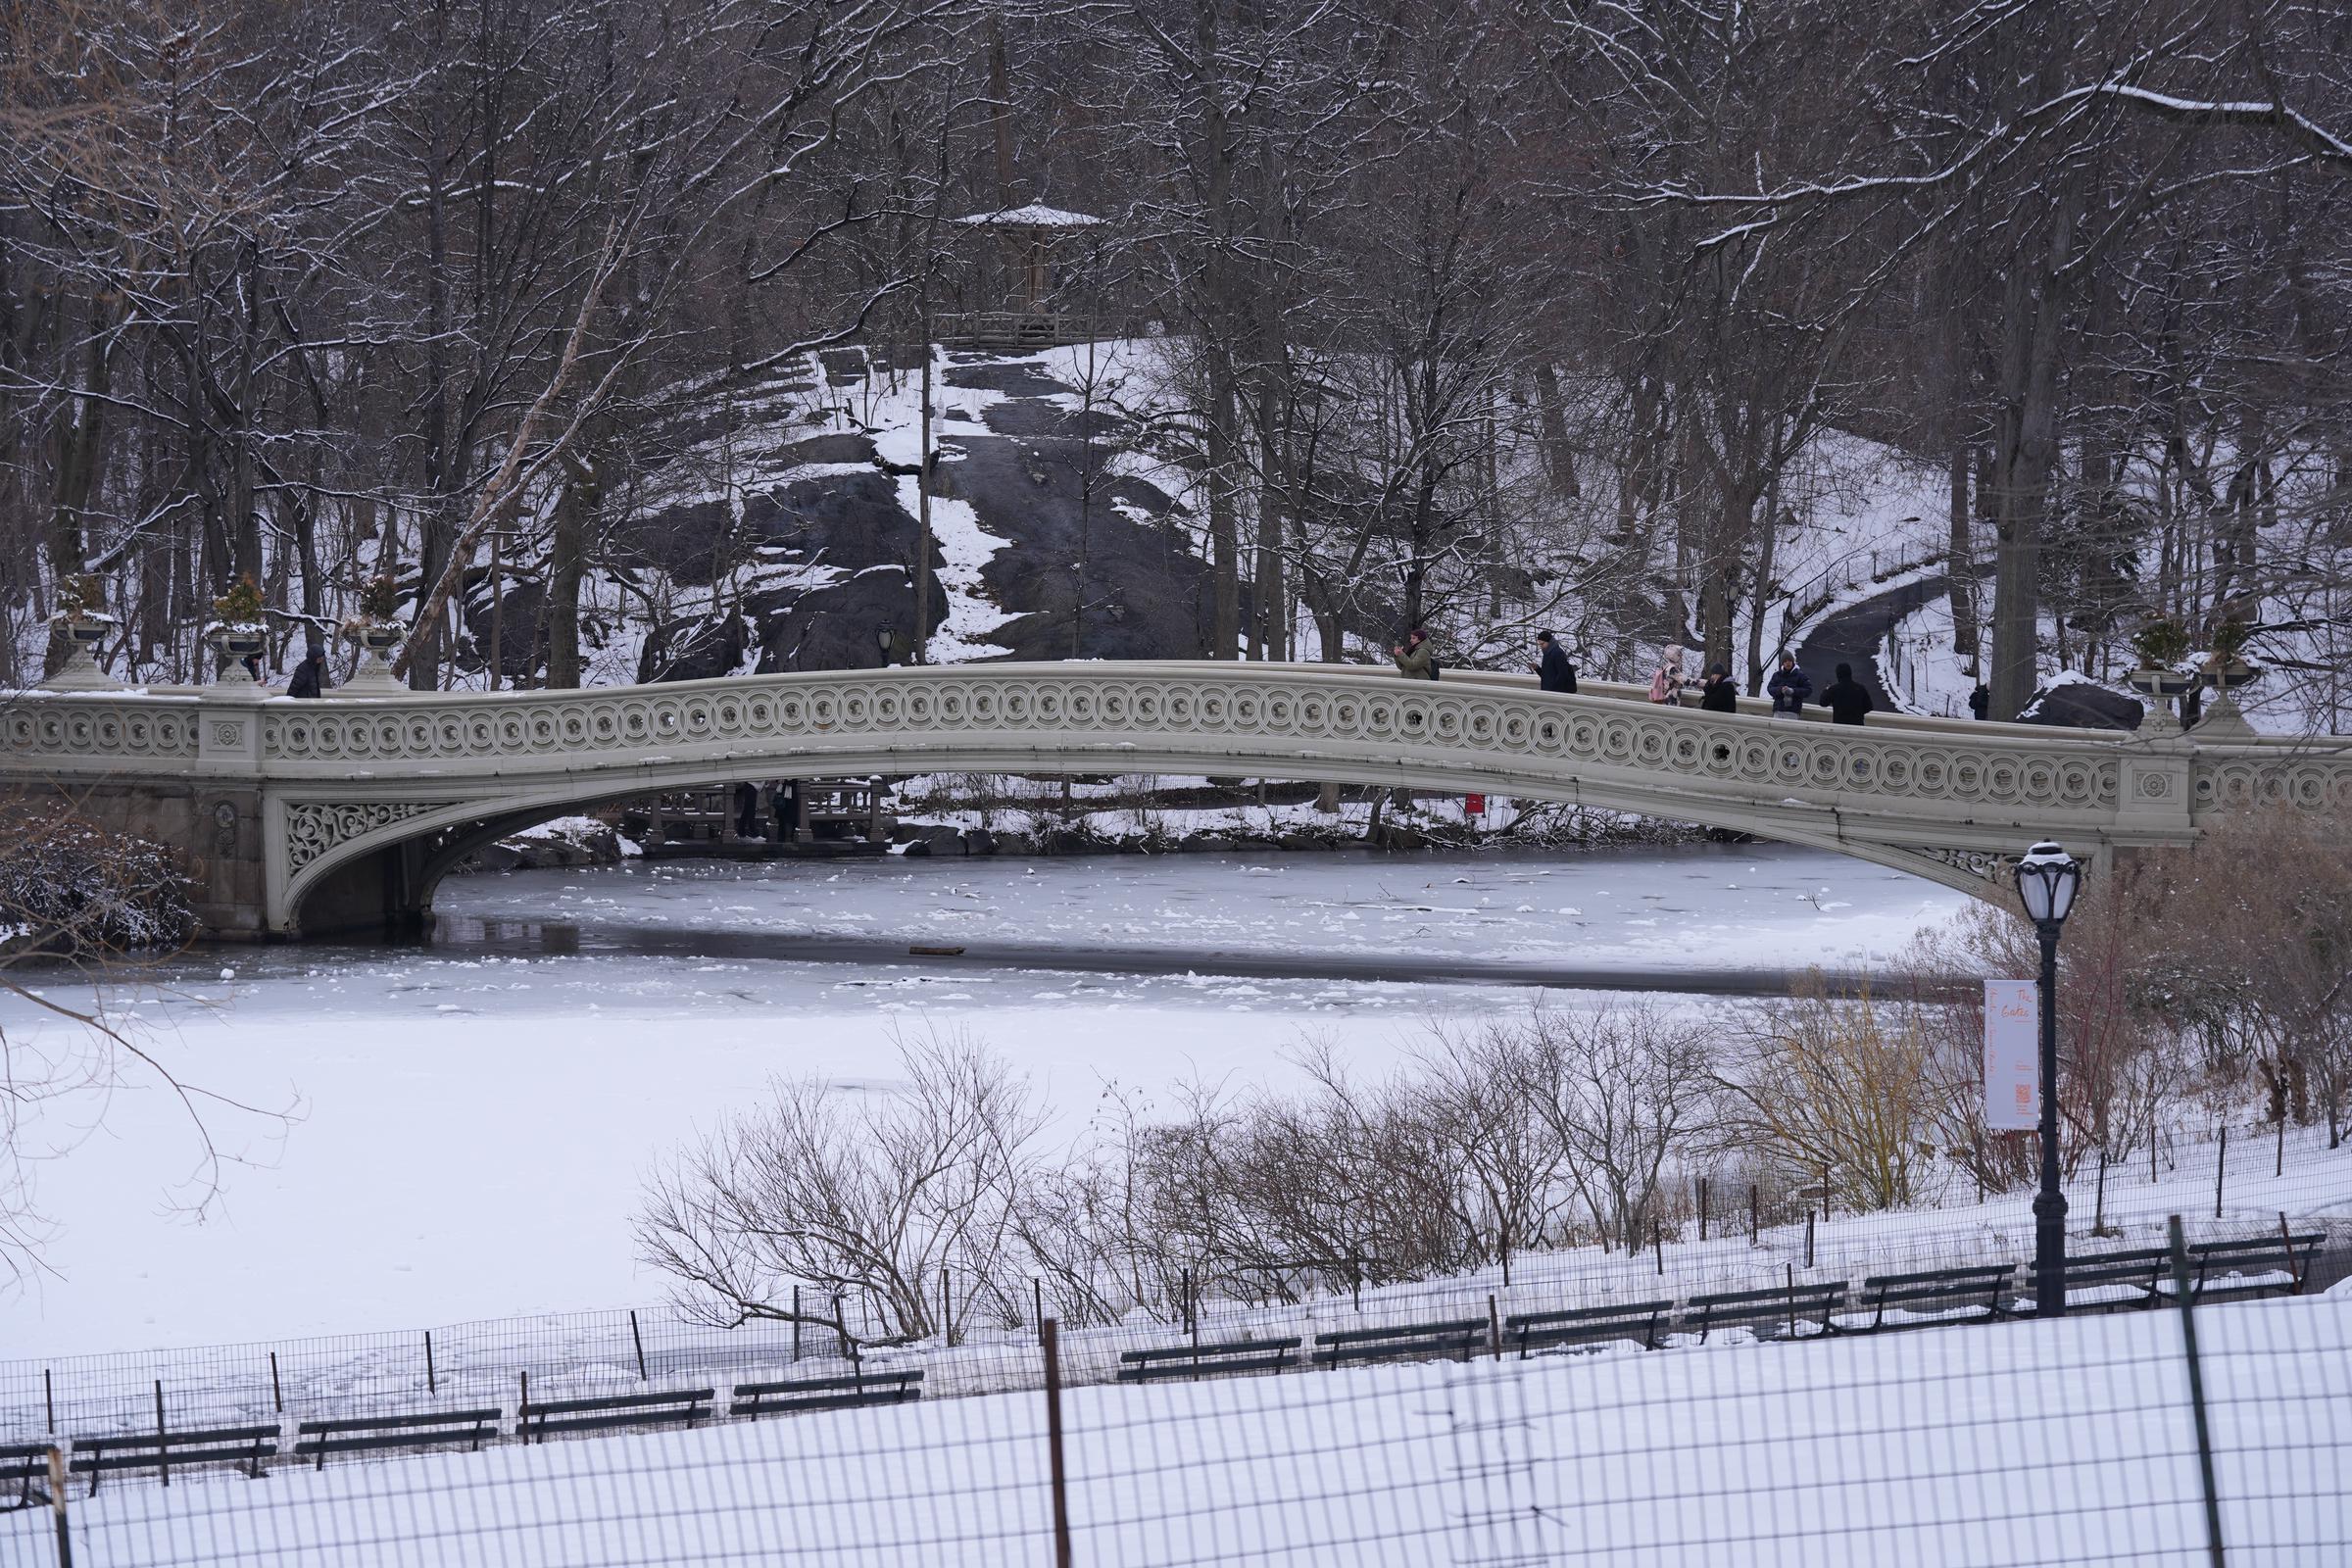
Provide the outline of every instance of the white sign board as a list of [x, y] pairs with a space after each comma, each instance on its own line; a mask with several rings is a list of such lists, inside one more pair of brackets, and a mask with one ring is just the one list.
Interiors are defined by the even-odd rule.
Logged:
[[2038, 998], [2036, 981], [1987, 980], [1985, 984], [1984, 1059], [1985, 1125], [1989, 1131], [2029, 1131], [2038, 1128], [2040, 1109], [2038, 1059]]

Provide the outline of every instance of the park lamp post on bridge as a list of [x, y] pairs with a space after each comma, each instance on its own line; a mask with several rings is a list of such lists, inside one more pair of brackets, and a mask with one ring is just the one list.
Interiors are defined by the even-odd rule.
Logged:
[[2033, 1206], [2036, 1229], [2035, 1269], [2035, 1315], [2060, 1317], [2066, 1310], [2066, 1217], [2069, 1205], [2061, 1189], [2058, 1133], [2056, 989], [2058, 941], [2081, 884], [2082, 864], [2056, 843], [2044, 841], [2035, 844], [2017, 864], [2016, 881], [2025, 910], [2035, 926], [2040, 948], [2039, 1004], [2039, 1096], [2040, 1186]]

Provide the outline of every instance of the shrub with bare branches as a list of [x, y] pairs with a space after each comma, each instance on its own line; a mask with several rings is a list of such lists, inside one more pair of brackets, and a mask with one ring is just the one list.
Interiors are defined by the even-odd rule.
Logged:
[[731, 1326], [756, 1319], [790, 1320], [795, 1283], [811, 1287], [824, 1303], [804, 1302], [802, 1317], [838, 1322], [836, 1297], [858, 1302], [881, 1324], [880, 1339], [957, 1338], [976, 1312], [1017, 1317], [1017, 1218], [1039, 1166], [1032, 1145], [1044, 1119], [1030, 1088], [999, 1059], [959, 1033], [898, 1040], [905, 1085], [880, 1093], [813, 1078], [776, 1079], [768, 1103], [738, 1113], [653, 1174], [635, 1235], [643, 1258], [681, 1281], [680, 1306], [703, 1321]]

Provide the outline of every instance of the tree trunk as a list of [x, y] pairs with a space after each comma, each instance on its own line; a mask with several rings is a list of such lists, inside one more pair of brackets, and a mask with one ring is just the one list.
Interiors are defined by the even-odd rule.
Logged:
[[1972, 519], [1970, 486], [1970, 444], [1957, 438], [1951, 444], [1948, 463], [1949, 498], [1947, 566], [1956, 657], [1966, 661], [1972, 673], [1978, 672], [1980, 653], [1972, 555]]
[[1542, 449], [1546, 479], [1556, 494], [1565, 499], [1579, 499], [1581, 492], [1574, 452], [1565, 423], [1564, 401], [1556, 370], [1548, 359], [1538, 358], [1533, 374], [1543, 442]]
[[573, 689], [581, 685], [580, 597], [588, 524], [598, 506], [600, 486], [592, 464], [575, 459], [565, 463], [566, 479], [556, 503], [548, 570], [547, 609], [548, 653], [547, 683], [551, 688]]
[[1236, 395], [1233, 376], [1220, 350], [1211, 347], [1206, 456], [1213, 596], [1210, 659], [1231, 660], [1238, 658], [1241, 635], [1238, 524], [1233, 467], [1235, 457], [1234, 426]]
[[1991, 717], [2013, 719], [2032, 698], [2038, 681], [2038, 620], [2041, 557], [2050, 485], [2058, 455], [2059, 351], [2064, 304], [2061, 270], [2073, 254], [2075, 198], [2071, 188], [2057, 195], [2041, 255], [2018, 255], [2009, 280], [2002, 378], [2004, 396], [1996, 453], [1997, 496], [1996, 598], [1993, 624]]

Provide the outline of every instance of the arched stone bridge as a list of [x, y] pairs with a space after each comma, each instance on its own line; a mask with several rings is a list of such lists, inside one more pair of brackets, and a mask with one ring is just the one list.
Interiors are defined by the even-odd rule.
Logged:
[[1498, 794], [1636, 811], [1838, 851], [1977, 893], [1992, 893], [2002, 858], [2044, 836], [2103, 862], [2119, 850], [2188, 844], [2211, 811], [2267, 800], [2336, 811], [2352, 808], [2352, 741], [2257, 739], [2238, 722], [2137, 736], [1880, 715], [1862, 729], [1770, 719], [1750, 703], [1736, 716], [1646, 705], [1631, 687], [1595, 687], [1575, 698], [1539, 693], [1528, 678], [1453, 671], [1436, 684], [1334, 665], [1078, 662], [872, 669], [568, 691], [383, 694], [292, 702], [241, 686], [0, 695], [0, 787], [67, 791], [104, 820], [183, 846], [194, 863], [209, 932], [221, 937], [287, 937], [422, 916], [441, 872], [479, 844], [543, 818], [648, 792], [755, 779], [938, 770], [1240, 775]]

